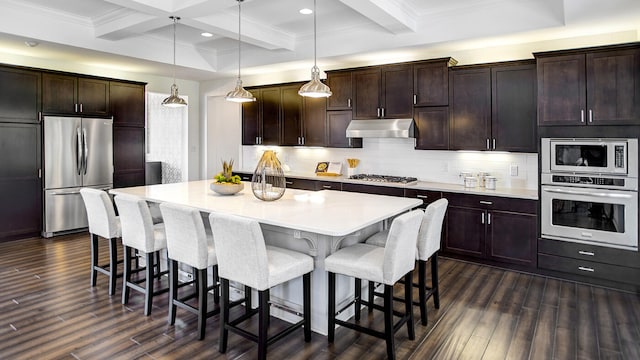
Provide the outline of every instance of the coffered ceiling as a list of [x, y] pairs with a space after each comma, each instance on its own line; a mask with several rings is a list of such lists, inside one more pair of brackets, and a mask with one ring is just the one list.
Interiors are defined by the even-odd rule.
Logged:
[[[232, 76], [238, 65], [238, 8], [236, 0], [0, 0], [3, 16], [0, 26], [0, 52], [28, 56], [117, 68], [128, 71], [165, 75], [169, 73], [172, 60], [172, 23], [168, 16], [175, 15], [182, 18], [177, 28], [177, 77], [200, 80]], [[323, 70], [359, 64], [367, 58], [369, 62], [382, 62], [387, 53], [402, 52], [404, 60], [411, 60], [431, 47], [468, 40], [501, 37], [528, 36], [528, 42], [537, 37], [548, 39], [620, 31], [640, 31], [640, 0], [317, 0], [317, 44], [318, 62]], [[245, 72], [254, 72], [310, 67], [313, 60], [313, 16], [300, 14], [300, 8], [313, 8], [313, 0], [245, 0], [242, 4], [242, 67]], [[37, 43], [36, 47], [26, 47], [25, 40]], [[211, 33], [212, 37], [202, 37], [203, 32]]]

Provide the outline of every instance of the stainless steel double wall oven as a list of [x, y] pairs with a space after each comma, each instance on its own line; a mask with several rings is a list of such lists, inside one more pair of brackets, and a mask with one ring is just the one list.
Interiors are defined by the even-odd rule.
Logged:
[[541, 138], [541, 236], [545, 238], [638, 251], [638, 140], [621, 138]]

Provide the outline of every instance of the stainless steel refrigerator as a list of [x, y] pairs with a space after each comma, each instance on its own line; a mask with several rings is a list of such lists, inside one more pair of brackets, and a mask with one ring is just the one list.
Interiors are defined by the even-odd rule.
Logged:
[[89, 187], [101, 189], [110, 189], [113, 185], [113, 171], [112, 118], [93, 118], [47, 116], [43, 118], [44, 135], [43, 155], [44, 163], [44, 228], [42, 233], [43, 237], [51, 237], [57, 234], [65, 233], [86, 228], [88, 224], [84, 204], [79, 191], [81, 187]]

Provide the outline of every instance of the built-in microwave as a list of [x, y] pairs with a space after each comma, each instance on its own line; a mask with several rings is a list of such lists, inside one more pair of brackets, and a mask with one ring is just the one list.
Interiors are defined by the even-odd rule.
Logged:
[[543, 138], [541, 144], [542, 158], [542, 172], [552, 173], [563, 172], [601, 174], [614, 174], [637, 177], [638, 171], [638, 139], [604, 138]]

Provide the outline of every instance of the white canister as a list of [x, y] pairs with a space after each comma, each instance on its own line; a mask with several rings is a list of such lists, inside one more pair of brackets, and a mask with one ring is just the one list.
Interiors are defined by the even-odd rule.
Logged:
[[472, 176], [468, 176], [464, 178], [464, 186], [467, 188], [473, 188], [477, 186], [477, 178]]
[[497, 179], [495, 176], [486, 176], [485, 179], [485, 188], [490, 190], [494, 190], [496, 189], [496, 185]]
[[480, 187], [485, 187], [485, 178], [491, 174], [487, 172], [479, 172], [478, 175], [478, 182]]

